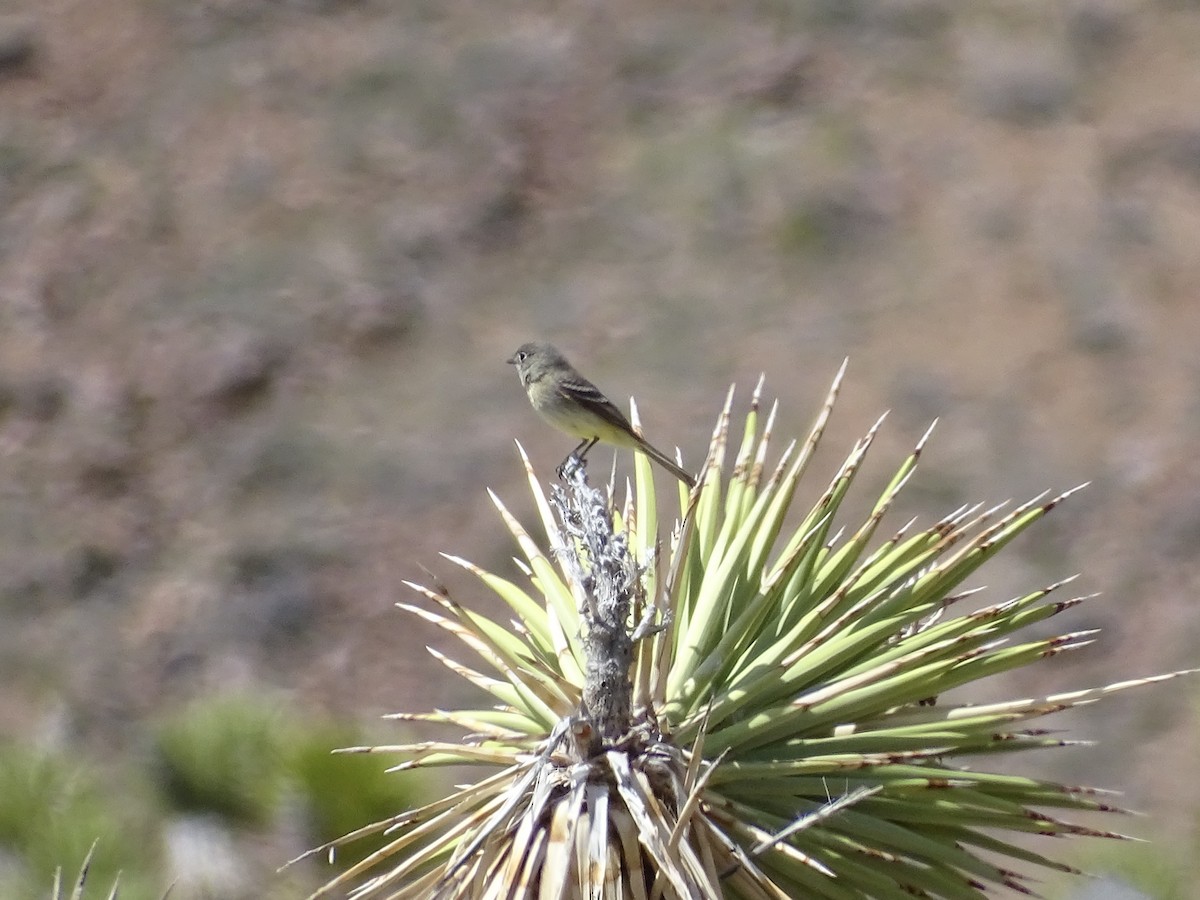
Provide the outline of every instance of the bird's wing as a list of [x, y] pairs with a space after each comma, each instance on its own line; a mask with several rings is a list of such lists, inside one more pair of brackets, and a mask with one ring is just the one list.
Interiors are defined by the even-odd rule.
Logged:
[[606, 421], [620, 429], [635, 435], [637, 435], [626, 416], [597, 388], [590, 381], [580, 378], [562, 382], [558, 387], [559, 393], [565, 398], [580, 404]]

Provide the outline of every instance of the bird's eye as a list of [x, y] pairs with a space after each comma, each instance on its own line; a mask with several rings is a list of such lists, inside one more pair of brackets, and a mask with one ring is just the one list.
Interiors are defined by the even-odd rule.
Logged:
[[527, 358], [528, 354], [524, 351], [518, 351], [517, 356], [517, 360], [523, 362]]

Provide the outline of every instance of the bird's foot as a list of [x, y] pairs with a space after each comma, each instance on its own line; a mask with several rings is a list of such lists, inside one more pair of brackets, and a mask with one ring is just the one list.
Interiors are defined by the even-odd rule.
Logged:
[[586, 467], [586, 463], [582, 457], [574, 453], [566, 457], [563, 461], [556, 469], [556, 473], [559, 479], [565, 482], [570, 481], [578, 469]]

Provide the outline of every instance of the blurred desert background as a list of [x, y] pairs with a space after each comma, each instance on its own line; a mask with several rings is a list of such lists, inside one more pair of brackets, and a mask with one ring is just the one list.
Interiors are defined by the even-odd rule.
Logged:
[[[547, 480], [572, 443], [535, 419], [505, 358], [525, 339], [550, 338], [615, 400], [635, 395], [650, 439], [698, 466], [729, 383], [739, 412], [760, 372], [780, 404], [779, 437], [803, 435], [843, 357], [850, 360], [842, 396], [806, 489], [815, 500], [856, 437], [891, 410], [856, 491], [864, 510], [933, 419], [940, 419], [917, 473], [882, 530], [936, 519], [965, 502], [997, 502], [1092, 483], [977, 575], [992, 602], [1082, 573], [1066, 592], [1101, 595], [1051, 623], [1055, 630], [1101, 628], [1094, 646], [984, 687], [978, 698], [1056, 693], [1200, 664], [1200, 3], [1189, 0], [805, 0], [568, 3], [442, 0], [0, 0], [0, 897], [48, 897], [54, 865], [74, 869], [98, 836], [95, 896], [122, 870], [123, 897], [222, 898], [297, 898], [331, 871], [318, 860], [277, 875], [275, 867], [317, 842], [397, 810], [427, 787], [378, 773], [389, 760], [326, 756], [329, 747], [416, 736], [380, 715], [476, 699], [423, 650], [448, 641], [392, 605], [414, 597], [401, 582], [443, 579], [464, 605], [495, 610], [485, 590], [437, 554], [445, 550], [516, 578], [512, 546], [485, 491], [493, 488], [520, 517], [533, 512], [514, 438]], [[1103, 823], [1153, 843], [1077, 842], [1048, 849], [1108, 877], [1046, 886], [1058, 898], [1193, 898], [1200, 873], [1200, 684], [1182, 680], [1118, 696], [1052, 726], [1095, 744], [1003, 761], [1014, 771], [1121, 790], [1119, 802], [1148, 815]], [[613, 454], [598, 448], [593, 472], [606, 473]]]

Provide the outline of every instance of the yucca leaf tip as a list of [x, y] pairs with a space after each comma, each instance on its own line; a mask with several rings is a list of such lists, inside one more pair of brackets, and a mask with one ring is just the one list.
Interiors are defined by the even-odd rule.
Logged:
[[1021, 640], [1019, 632], [1088, 598], [1058, 598], [1065, 581], [983, 608], [957, 608], [967, 577], [1073, 492], [1035, 499], [1012, 510], [966, 506], [919, 532], [912, 521], [881, 541], [875, 533], [916, 466], [928, 433], [901, 464], [866, 519], [857, 528], [837, 527], [839, 511], [881, 424], [877, 422], [853, 448], [814, 507], [790, 525], [792, 501], [828, 421], [846, 367], [842, 366], [806, 440], [790, 444], [772, 470], [767, 462], [776, 406], [760, 423], [762, 380], [754, 390], [738, 447], [730, 431], [733, 389], [721, 409], [697, 489], [678, 489], [682, 516], [660, 546], [657, 503], [648, 460], [639, 455], [622, 504], [589, 485], [582, 465], [547, 492], [520, 450], [546, 543], [540, 543], [491, 495], [520, 552], [521, 584], [452, 556], [509, 606], [511, 622], [493, 621], [459, 604], [444, 591], [413, 585], [429, 605], [397, 604], [452, 634], [471, 651], [469, 664], [433, 649], [435, 658], [493, 698], [487, 708], [406, 714], [402, 718], [455, 724], [469, 734], [466, 740], [352, 749], [400, 754], [405, 769], [467, 764], [493, 768], [493, 774], [434, 803], [365, 828], [313, 853], [386, 830], [391, 843], [327, 883], [314, 897], [328, 896], [354, 885], [351, 898], [869, 898], [981, 898], [999, 886], [1031, 895], [1029, 869], [1075, 870], [1030, 848], [1025, 834], [1121, 836], [1067, 821], [1070, 812], [1121, 812], [1103, 791], [981, 770], [989, 754], [1071, 745], [1033, 721], [1114, 692], [1175, 677], [1179, 672], [1038, 698], [974, 705], [941, 697], [949, 690], [1089, 644], [1092, 631]]

